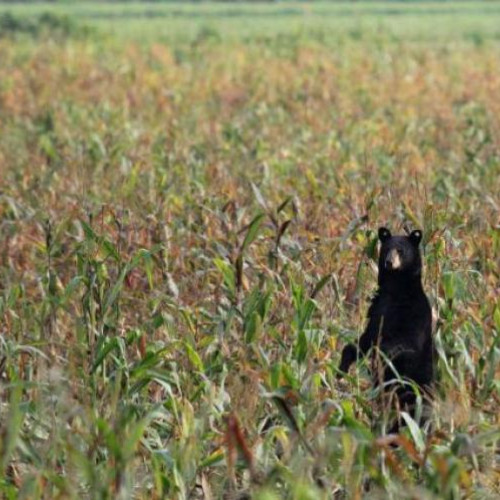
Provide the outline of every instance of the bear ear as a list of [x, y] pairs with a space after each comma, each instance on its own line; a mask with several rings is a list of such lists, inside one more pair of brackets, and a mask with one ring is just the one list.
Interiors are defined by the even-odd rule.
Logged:
[[388, 229], [384, 227], [380, 227], [378, 231], [378, 235], [379, 239], [381, 242], [385, 242], [387, 240], [391, 237], [391, 233]]
[[422, 231], [418, 230], [413, 230], [409, 236], [410, 241], [416, 246], [418, 246], [422, 238]]

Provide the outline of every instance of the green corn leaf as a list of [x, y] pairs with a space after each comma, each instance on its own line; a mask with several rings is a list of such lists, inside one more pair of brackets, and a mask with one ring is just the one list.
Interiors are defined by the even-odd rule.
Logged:
[[245, 251], [255, 239], [257, 237], [262, 221], [266, 214], [258, 214], [252, 221], [249, 225], [245, 238], [241, 246], [240, 253], [242, 255]]

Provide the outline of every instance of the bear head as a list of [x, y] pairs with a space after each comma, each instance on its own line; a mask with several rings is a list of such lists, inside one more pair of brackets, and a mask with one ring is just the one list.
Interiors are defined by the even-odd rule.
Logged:
[[419, 248], [423, 233], [419, 230], [414, 230], [408, 235], [392, 235], [390, 231], [384, 227], [378, 229], [378, 236], [381, 243], [379, 258], [379, 278], [388, 277], [407, 277], [412, 276], [417, 277], [421, 276], [422, 264]]

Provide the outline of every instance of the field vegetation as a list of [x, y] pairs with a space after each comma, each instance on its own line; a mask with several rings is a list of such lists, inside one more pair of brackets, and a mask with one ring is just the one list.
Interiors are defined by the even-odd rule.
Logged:
[[[500, 4], [495, 2], [437, 3], [276, 4], [270, 5], [80, 4], [1, 5], [0, 16], [0, 497], [8, 499], [219, 499], [361, 499], [495, 499], [500, 495], [500, 98]], [[336, 379], [341, 347], [358, 338], [376, 281], [376, 235], [379, 224], [401, 233], [407, 228], [423, 228], [424, 286], [435, 312], [439, 375], [430, 429], [421, 429], [405, 414], [408, 425], [399, 436], [386, 436], [389, 417], [362, 363], [343, 380]]]

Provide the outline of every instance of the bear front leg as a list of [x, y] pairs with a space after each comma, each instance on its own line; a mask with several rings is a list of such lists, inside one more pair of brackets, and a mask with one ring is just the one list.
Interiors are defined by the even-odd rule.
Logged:
[[[345, 346], [342, 352], [339, 368], [339, 372], [347, 373], [351, 364], [356, 361], [358, 357], [364, 357], [373, 345], [375, 341], [377, 333], [379, 329], [376, 319], [371, 318], [364, 332], [359, 339], [359, 344], [349, 344]], [[339, 379], [343, 374], [338, 374]]]
[[[373, 326], [373, 321], [371, 321], [366, 330], [359, 340], [359, 346], [354, 344], [349, 344], [345, 346], [342, 352], [340, 365], [339, 366], [339, 371], [345, 373], [349, 370], [350, 365], [358, 359], [356, 358], [365, 356], [373, 344], [375, 336], [374, 334], [375, 330]], [[339, 379], [343, 374], [339, 374]]]
[[[349, 344], [344, 347], [342, 352], [340, 365], [339, 366], [339, 371], [343, 373], [347, 373], [351, 364], [356, 361], [357, 355], [357, 347], [353, 344]], [[342, 376], [342, 374], [338, 374], [338, 378]]]

